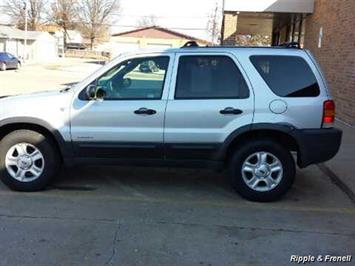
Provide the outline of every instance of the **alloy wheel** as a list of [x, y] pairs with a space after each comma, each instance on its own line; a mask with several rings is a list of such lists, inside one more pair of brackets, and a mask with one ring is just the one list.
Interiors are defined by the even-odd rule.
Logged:
[[279, 159], [274, 155], [268, 152], [260, 151], [261, 152], [256, 152], [247, 157], [243, 163], [241, 171], [243, 180], [248, 187], [256, 191], [263, 192], [269, 191], [273, 189], [281, 182], [283, 175], [283, 168], [281, 163]]
[[21, 182], [30, 182], [40, 177], [44, 170], [45, 162], [44, 157], [40, 150], [32, 144], [26, 143], [18, 143], [10, 148], [7, 153], [5, 157], [5, 165], [8, 172], [13, 178]]

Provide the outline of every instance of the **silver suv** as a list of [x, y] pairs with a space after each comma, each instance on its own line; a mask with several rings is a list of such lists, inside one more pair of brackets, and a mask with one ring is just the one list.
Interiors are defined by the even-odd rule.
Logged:
[[192, 46], [155, 52], [143, 52], [121, 55], [73, 87], [63, 90], [0, 98], [0, 156], [1, 180], [13, 190], [32, 191], [43, 189], [50, 181], [62, 163], [67, 165], [80, 164], [124, 164], [154, 166], [188, 166], [209, 167], [228, 170], [232, 185], [245, 198], [256, 201], [272, 201], [284, 194], [292, 185], [295, 175], [295, 161], [300, 168], [331, 159], [337, 152], [341, 142], [341, 131], [332, 127], [335, 106], [329, 93], [326, 82], [315, 60], [308, 51], [291, 47], [256, 48], [238, 47], [196, 47]]

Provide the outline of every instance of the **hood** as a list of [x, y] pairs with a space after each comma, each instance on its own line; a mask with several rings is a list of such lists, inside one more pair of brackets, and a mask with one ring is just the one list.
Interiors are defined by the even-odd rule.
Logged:
[[7, 96], [0, 98], [0, 120], [7, 118], [16, 117], [42, 117], [50, 115], [58, 115], [58, 111], [60, 113], [65, 112], [62, 110], [68, 110], [69, 108], [73, 93], [72, 90], [57, 90], [53, 91], [47, 91], [24, 94], [12, 96]]
[[50, 90], [35, 92], [26, 93], [20, 94], [10, 95], [6, 95], [0, 96], [0, 99], [5, 99], [3, 98], [12, 99], [21, 99], [31, 97], [51, 97], [51, 96], [64, 94], [69, 92], [69, 89], [62, 89], [60, 90]]

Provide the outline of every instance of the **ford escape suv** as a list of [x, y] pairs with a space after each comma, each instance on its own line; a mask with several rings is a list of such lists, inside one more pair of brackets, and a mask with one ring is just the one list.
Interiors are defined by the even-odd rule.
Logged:
[[296, 164], [301, 168], [331, 159], [338, 151], [341, 141], [341, 131], [333, 127], [335, 107], [322, 72], [312, 55], [306, 50], [289, 47], [258, 48], [236, 47], [196, 47], [192, 46], [155, 52], [143, 52], [121, 55], [73, 87], [63, 90], [0, 98], [0, 165], [2, 181], [12, 189], [23, 191], [33, 191], [42, 189], [49, 183], [61, 164], [123, 164], [153, 166], [165, 165], [176, 166], [212, 167], [218, 169], [227, 169], [233, 186], [245, 198], [256, 201], [273, 201], [288, 191], [294, 181]]

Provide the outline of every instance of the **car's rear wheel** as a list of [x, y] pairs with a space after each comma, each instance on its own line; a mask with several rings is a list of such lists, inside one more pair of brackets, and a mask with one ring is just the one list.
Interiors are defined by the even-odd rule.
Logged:
[[43, 189], [57, 172], [60, 165], [60, 160], [54, 144], [51, 140], [42, 134], [31, 130], [16, 130], [5, 136], [0, 143], [0, 156], [1, 180], [9, 187], [14, 190], [25, 191], [35, 191]]
[[0, 63], [0, 70], [2, 71], [6, 71], [7, 68], [5, 63]]
[[232, 183], [237, 192], [243, 197], [253, 201], [259, 201], [264, 202], [277, 200], [289, 190], [293, 183], [295, 175], [295, 162], [290, 152], [277, 142], [266, 139], [264, 140], [254, 140], [242, 146], [238, 146], [229, 163], [229, 170]]

